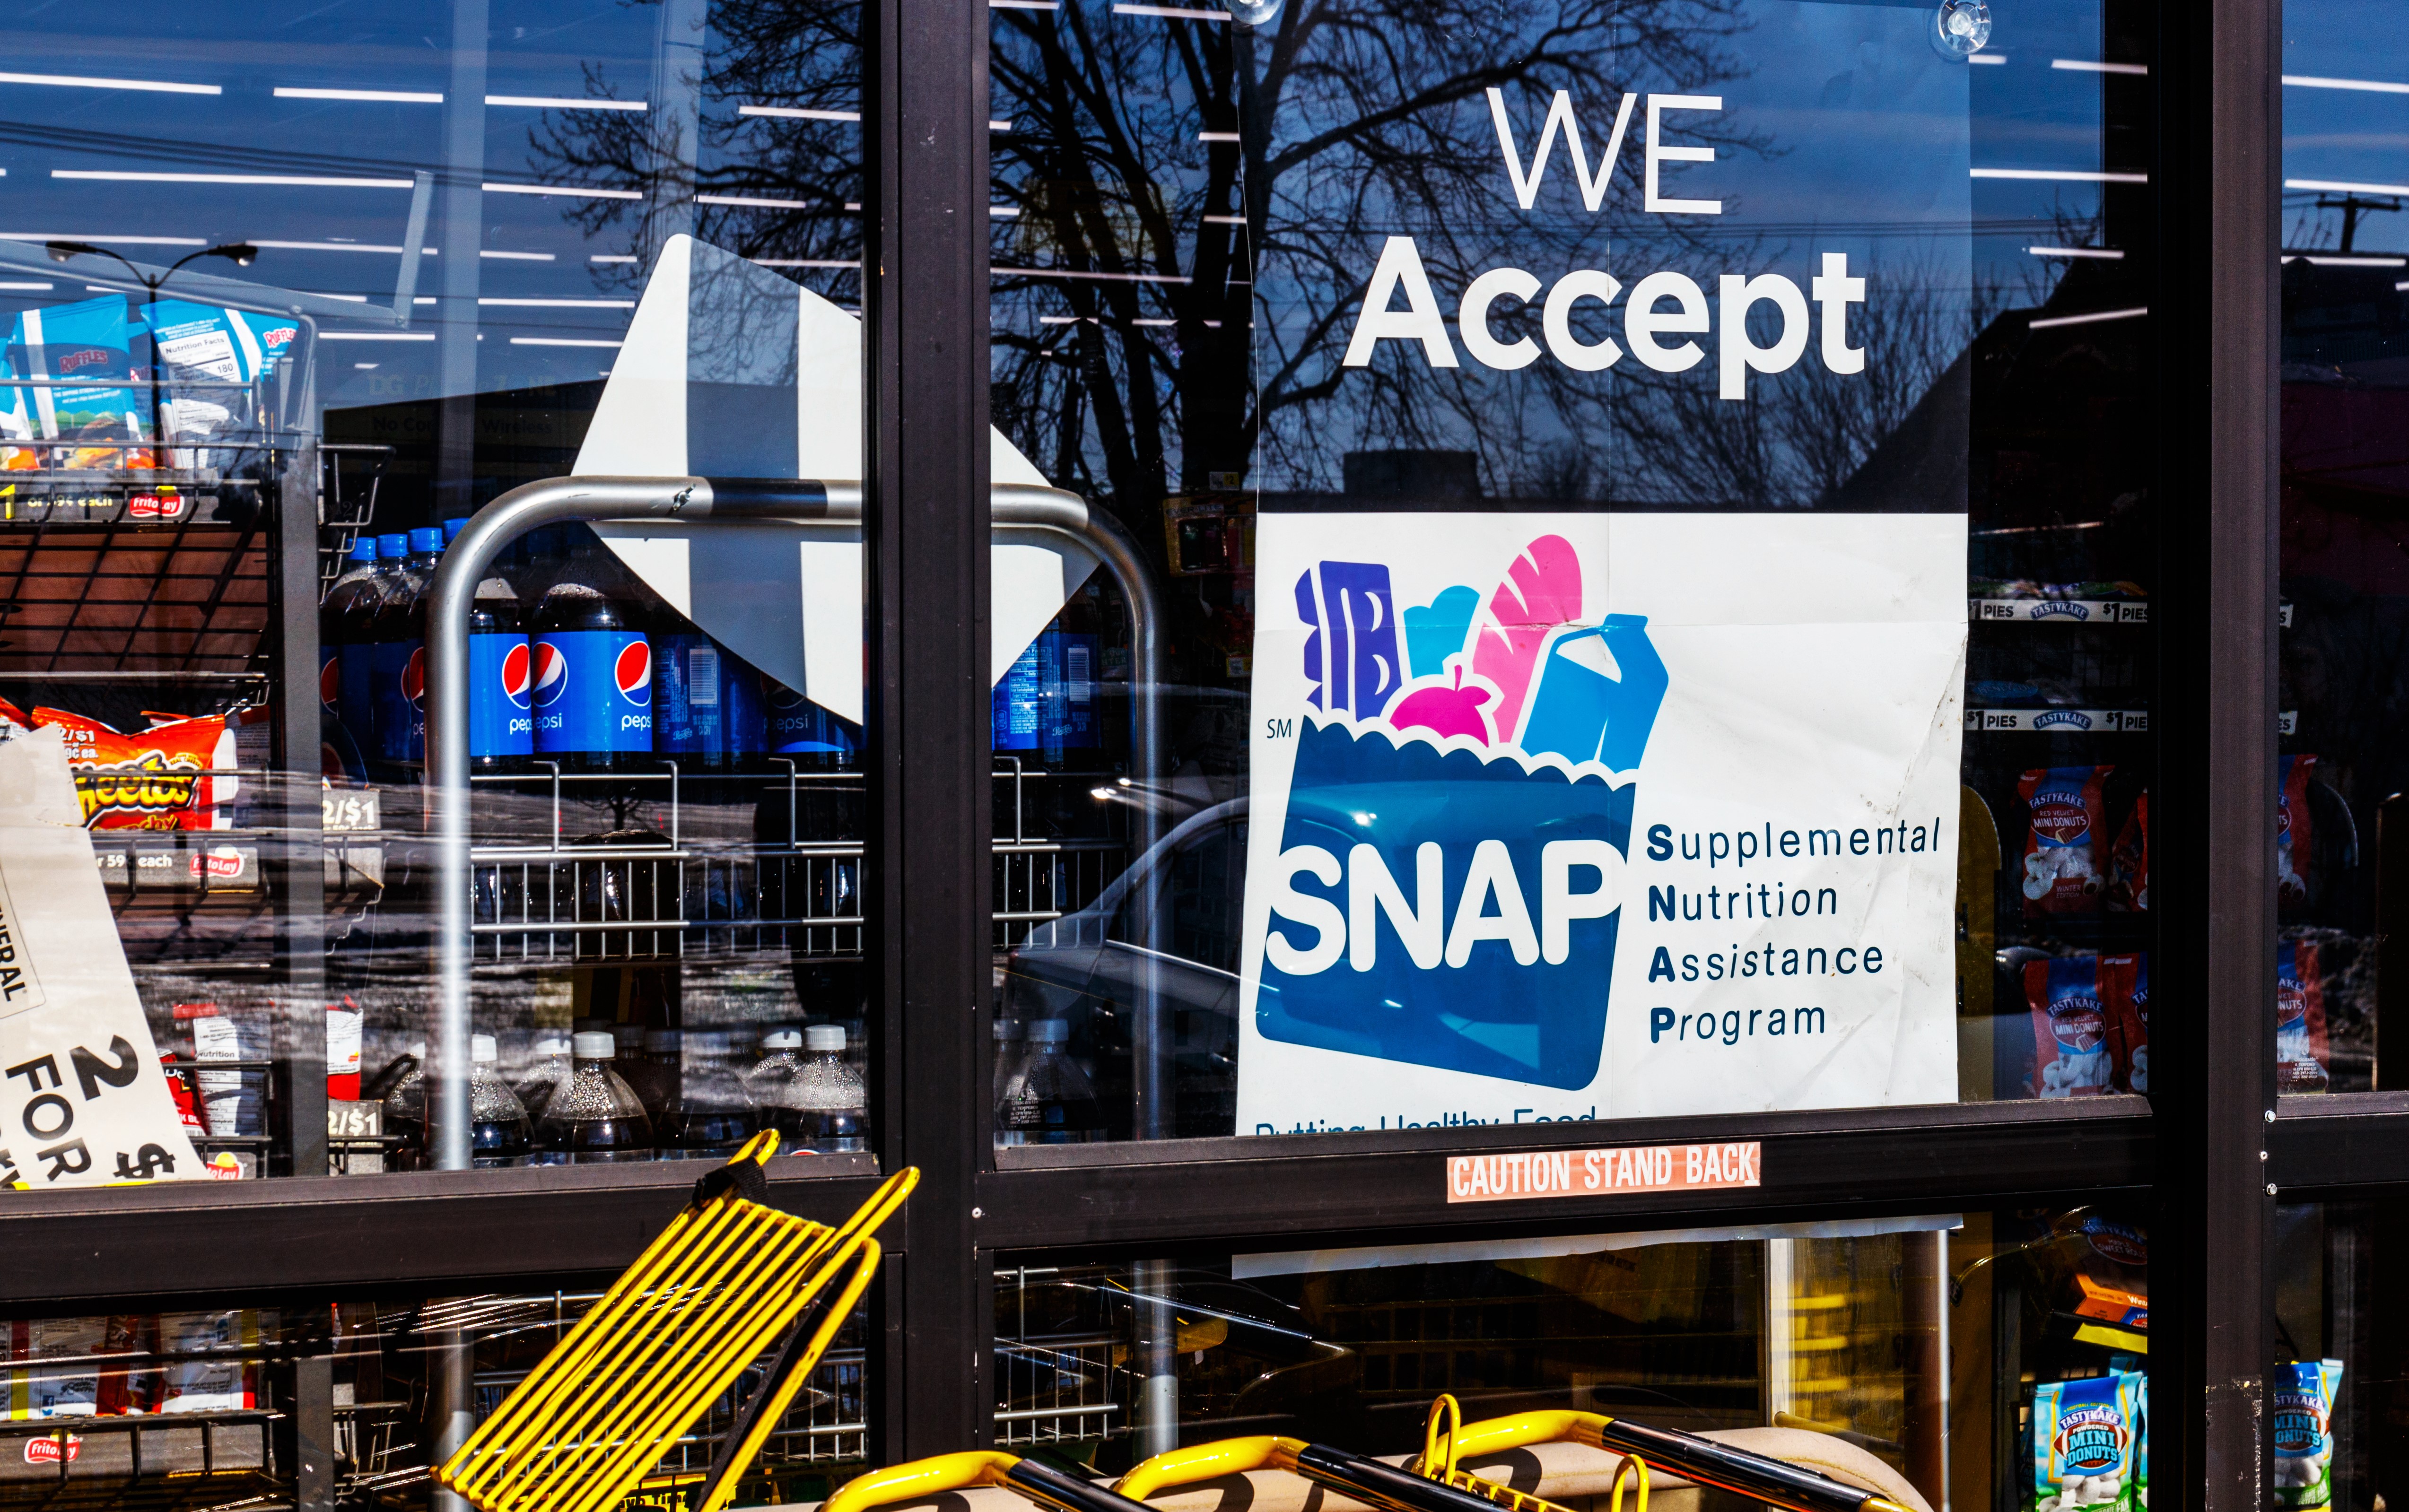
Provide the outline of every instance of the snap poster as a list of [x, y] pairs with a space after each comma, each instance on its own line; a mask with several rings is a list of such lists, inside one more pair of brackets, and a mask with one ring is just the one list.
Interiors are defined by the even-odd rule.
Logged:
[[1265, 513], [1259, 523], [1238, 1100], [1239, 1131], [1262, 1134], [1945, 1102], [1955, 1098], [1954, 904], [1965, 649], [1965, 514], [1747, 513]]

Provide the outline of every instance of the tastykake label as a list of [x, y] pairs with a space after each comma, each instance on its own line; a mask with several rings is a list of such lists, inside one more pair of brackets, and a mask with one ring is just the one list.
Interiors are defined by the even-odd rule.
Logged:
[[1447, 1194], [1450, 1203], [1754, 1187], [1761, 1186], [1761, 1144], [1749, 1142], [1618, 1147], [1450, 1157], [1447, 1165]]

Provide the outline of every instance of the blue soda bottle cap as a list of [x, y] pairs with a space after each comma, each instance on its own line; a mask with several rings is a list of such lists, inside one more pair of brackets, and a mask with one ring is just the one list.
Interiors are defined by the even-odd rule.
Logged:
[[441, 551], [444, 543], [441, 529], [434, 527], [419, 527], [409, 532], [409, 546], [412, 554], [436, 554]]
[[399, 560], [409, 554], [409, 542], [407, 533], [380, 534], [376, 539], [377, 556], [383, 560]]
[[353, 562], [372, 562], [377, 559], [378, 552], [377, 543], [374, 536], [360, 536], [355, 539], [346, 558]]
[[447, 549], [466, 527], [469, 522], [468, 517], [454, 517], [442, 521], [440, 526], [443, 544]]

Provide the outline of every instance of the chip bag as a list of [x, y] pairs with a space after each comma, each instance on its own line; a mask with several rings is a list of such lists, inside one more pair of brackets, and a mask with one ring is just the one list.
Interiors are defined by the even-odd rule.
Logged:
[[2102, 786], [2113, 767], [2103, 765], [2039, 770], [2026, 772], [2019, 781], [2019, 793], [2028, 807], [2029, 820], [2022, 882], [2026, 914], [2035, 916], [2090, 912], [2099, 907], [2102, 886], [2097, 845], [2104, 818]]
[[200, 830], [231, 828], [230, 799], [235, 796], [238, 780], [229, 773], [236, 763], [233, 734], [224, 716], [167, 719], [131, 736], [86, 716], [38, 707], [31, 714], [31, 725], [61, 727], [87, 826], [94, 829]]
[[2329, 1359], [2323, 1361], [2278, 1362], [2272, 1381], [2274, 1503], [2280, 1508], [2327, 1508], [2333, 1504], [2332, 1465], [2336, 1443], [2331, 1425], [2332, 1411], [2344, 1368], [2344, 1361]]
[[2023, 1504], [2028, 1512], [2070, 1512], [2082, 1507], [2099, 1506], [2128, 1510], [2139, 1505], [2138, 1463], [2143, 1376], [2136, 1373], [2112, 1371], [2099, 1376], [2037, 1385], [2031, 1416], [2033, 1480], [2030, 1495]]
[[2149, 905], [2149, 792], [2142, 790], [2111, 852], [2110, 880], [2106, 895], [2107, 907], [2113, 912], [2147, 912]]
[[[123, 296], [112, 295], [71, 304], [25, 310], [17, 318], [7, 347], [12, 370], [36, 384], [27, 391], [26, 419], [33, 437], [61, 440], [142, 441], [149, 436], [150, 399], [131, 386], [137, 376], [129, 353], [132, 328]], [[152, 465], [149, 454], [108, 448], [48, 449], [44, 461], [50, 467], [147, 467]], [[64, 386], [57, 380], [99, 380], [99, 387]]]
[[2286, 1094], [2321, 1093], [2330, 1086], [2330, 1052], [2317, 946], [2306, 941], [2279, 944], [2276, 1004], [2278, 1091]]
[[2119, 1089], [2144, 1095], [2148, 1093], [2149, 986], [2146, 953], [2102, 958], [2099, 967], [2103, 1004], [2107, 1011], [2115, 1084]]
[[2307, 788], [2318, 759], [2315, 755], [2298, 755], [2281, 757], [2277, 821], [2277, 883], [2279, 906], [2291, 907], [2306, 902], [2309, 889], [2308, 874], [2313, 859], [2314, 832]]
[[2099, 958], [2086, 955], [2031, 961], [2025, 968], [2026, 993], [2031, 1012], [2035, 1044], [2033, 1095], [2044, 1099], [2103, 1095], [2114, 1089], [2108, 1015], [2101, 997]]

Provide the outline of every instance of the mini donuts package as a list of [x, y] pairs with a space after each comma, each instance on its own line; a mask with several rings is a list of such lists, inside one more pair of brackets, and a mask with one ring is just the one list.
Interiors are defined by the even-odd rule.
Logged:
[[2288, 1094], [2327, 1092], [2330, 1085], [2330, 1050], [2317, 945], [2304, 941], [2279, 944], [2276, 1006], [2277, 1030], [2277, 1072], [2280, 1092]]
[[2108, 1022], [2116, 1089], [2144, 1095], [2148, 1094], [2149, 987], [2147, 954], [2105, 957], [2099, 963], [2102, 1001]]
[[2149, 908], [2149, 792], [2142, 790], [2111, 851], [2109, 882], [2105, 904], [2111, 912], [2146, 912]]
[[2331, 1417], [2344, 1364], [2341, 1360], [2279, 1362], [2272, 1378], [2274, 1505], [2288, 1509], [2328, 1508], [2333, 1505], [2332, 1460], [2336, 1449]]
[[2140, 1468], [2146, 1379], [2139, 1373], [2113, 1371], [2101, 1375], [2037, 1385], [2031, 1413], [2033, 1482], [2024, 1505], [2027, 1512], [2072, 1512], [2075, 1508], [2103, 1507], [2124, 1512], [2146, 1505]]
[[2098, 911], [2101, 901], [2103, 878], [2099, 851], [2104, 823], [2103, 786], [2112, 766], [2041, 769], [2022, 774], [2018, 792], [2028, 807], [2029, 821], [2021, 885], [2027, 917]]
[[2035, 1045], [2033, 1094], [2041, 1100], [2102, 1095], [2114, 1090], [2114, 1064], [2110, 1044], [2109, 1015], [2101, 994], [2101, 961], [2097, 956], [2083, 955], [2031, 961], [2025, 967], [2025, 986], [2031, 1013]]
[[237, 763], [233, 732], [225, 716], [158, 716], [147, 730], [128, 735], [87, 716], [37, 706], [27, 720], [32, 727], [61, 727], [87, 827], [95, 829], [201, 830], [232, 828], [230, 802], [238, 780], [228, 774]]
[[2296, 755], [2280, 758], [2277, 824], [2277, 883], [2279, 906], [2289, 908], [2304, 903], [2308, 897], [2308, 872], [2313, 860], [2314, 831], [2307, 789], [2318, 759], [2315, 755]]

